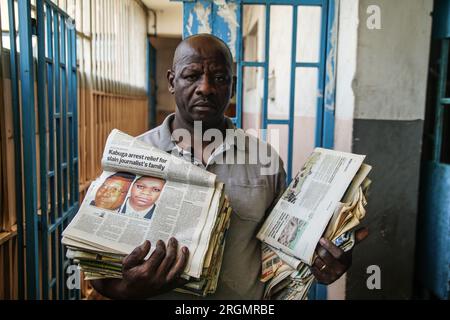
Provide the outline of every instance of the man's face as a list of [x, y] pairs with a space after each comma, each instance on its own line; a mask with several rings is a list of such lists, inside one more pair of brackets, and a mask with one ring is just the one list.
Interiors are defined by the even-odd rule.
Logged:
[[115, 210], [119, 208], [122, 204], [125, 199], [127, 193], [132, 181], [119, 177], [111, 177], [106, 180], [98, 190], [95, 197], [95, 206], [102, 208], [111, 210]]
[[179, 114], [186, 122], [203, 121], [204, 125], [213, 124], [222, 120], [226, 109], [230, 100], [234, 94], [234, 81], [231, 68], [231, 63], [224, 52], [223, 49], [204, 39], [197, 39], [195, 42], [184, 45], [180, 51], [173, 69], [168, 72], [169, 90], [174, 94]]
[[139, 211], [148, 209], [156, 202], [159, 197], [163, 187], [166, 181], [160, 179], [147, 177], [142, 177], [136, 181], [132, 187], [131, 191], [130, 200], [130, 204], [134, 210]]

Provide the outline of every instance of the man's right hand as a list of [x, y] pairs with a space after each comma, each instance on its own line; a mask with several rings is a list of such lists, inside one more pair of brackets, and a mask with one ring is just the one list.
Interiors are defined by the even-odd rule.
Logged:
[[180, 278], [187, 264], [189, 252], [187, 247], [183, 247], [178, 255], [178, 243], [176, 239], [172, 238], [168, 241], [167, 249], [163, 241], [159, 240], [156, 245], [156, 248], [148, 260], [144, 260], [151, 247], [150, 241], [146, 241], [140, 246], [134, 249], [132, 253], [127, 256], [123, 259], [123, 279], [108, 279], [91, 281], [94, 288], [100, 293], [108, 298], [123, 299], [144, 299], [167, 292], [186, 283], [185, 279]]

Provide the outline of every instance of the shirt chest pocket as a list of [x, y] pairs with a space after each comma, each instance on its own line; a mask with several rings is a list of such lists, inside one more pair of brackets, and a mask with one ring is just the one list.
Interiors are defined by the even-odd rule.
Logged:
[[259, 222], [264, 218], [268, 200], [268, 193], [267, 181], [264, 179], [256, 178], [254, 179], [230, 180], [225, 187], [225, 192], [229, 199], [232, 207], [235, 213], [240, 219], [255, 222]]

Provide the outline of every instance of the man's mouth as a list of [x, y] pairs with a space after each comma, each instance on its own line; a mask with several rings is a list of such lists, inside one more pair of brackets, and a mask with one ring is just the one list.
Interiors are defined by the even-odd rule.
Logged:
[[198, 103], [193, 105], [193, 109], [195, 109], [197, 111], [204, 112], [214, 110], [216, 109], [214, 105], [209, 103]]
[[142, 204], [146, 204], [151, 202], [150, 201], [148, 198], [143, 198], [137, 197], [136, 199], [138, 200], [136, 201]]

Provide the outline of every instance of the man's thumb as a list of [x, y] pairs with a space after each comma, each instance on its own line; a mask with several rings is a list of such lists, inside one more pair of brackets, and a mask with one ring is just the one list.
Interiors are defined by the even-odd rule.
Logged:
[[369, 233], [369, 230], [366, 226], [355, 231], [355, 241], [357, 245], [359, 243], [368, 237]]

